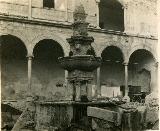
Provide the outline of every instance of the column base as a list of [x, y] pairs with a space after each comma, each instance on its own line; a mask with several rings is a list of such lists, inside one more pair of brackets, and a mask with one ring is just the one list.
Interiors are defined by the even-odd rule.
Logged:
[[130, 97], [126, 95], [122, 98], [122, 101], [126, 102], [130, 102]]
[[34, 101], [32, 100], [34, 99], [32, 94], [28, 94], [26, 100], [28, 102]]
[[101, 95], [99, 94], [98, 93], [97, 98], [101, 98]]

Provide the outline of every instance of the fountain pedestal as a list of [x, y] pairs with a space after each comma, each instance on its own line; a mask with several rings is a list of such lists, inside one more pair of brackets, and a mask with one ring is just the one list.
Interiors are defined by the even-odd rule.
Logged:
[[62, 67], [66, 70], [68, 70], [68, 83], [70, 87], [71, 85], [73, 92], [73, 101], [84, 101], [82, 102], [92, 101], [92, 91], [91, 86], [90, 86], [93, 79], [93, 71], [100, 66], [101, 62], [101, 58], [99, 57], [97, 57], [92, 54], [91, 53], [92, 48], [91, 44], [94, 40], [94, 38], [90, 36], [88, 36], [87, 30], [88, 24], [86, 21], [86, 14], [82, 5], [81, 5], [77, 7], [74, 13], [74, 22], [72, 26], [73, 26], [73, 36], [70, 36], [72, 37], [67, 39], [67, 40], [70, 45], [70, 51], [69, 56], [65, 57], [59, 58], [59, 61]]

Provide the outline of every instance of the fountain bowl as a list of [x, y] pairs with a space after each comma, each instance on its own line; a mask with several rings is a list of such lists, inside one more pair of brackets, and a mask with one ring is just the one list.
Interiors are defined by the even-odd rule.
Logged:
[[77, 70], [88, 71], [92, 71], [94, 70], [101, 65], [101, 57], [95, 57], [92, 55], [85, 55], [79, 56], [81, 55], [76, 55], [74, 56], [60, 57], [59, 60], [60, 64], [62, 67], [63, 68], [66, 70], [70, 71]]

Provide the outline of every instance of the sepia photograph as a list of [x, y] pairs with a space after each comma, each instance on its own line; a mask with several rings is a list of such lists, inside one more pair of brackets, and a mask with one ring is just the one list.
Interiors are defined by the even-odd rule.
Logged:
[[158, 89], [159, 85], [158, 81], [159, 60], [158, 43], [158, 23], [160, 15], [158, 13], [158, 0], [0, 0], [0, 71], [1, 103], [0, 114], [1, 118], [0, 127], [0, 131], [144, 131], [159, 130], [159, 100]]

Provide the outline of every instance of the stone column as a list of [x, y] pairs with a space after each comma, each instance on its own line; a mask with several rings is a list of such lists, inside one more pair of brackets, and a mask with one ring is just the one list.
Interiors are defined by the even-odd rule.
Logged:
[[71, 100], [75, 100], [75, 84], [73, 82], [69, 81], [68, 80], [67, 89], [66, 87], [68, 94], [68, 99]]
[[68, 80], [67, 79], [68, 75], [68, 71], [66, 69], [65, 72], [65, 83], [66, 85]]
[[96, 12], [97, 16], [96, 14], [97, 20], [97, 28], [99, 28], [99, 6], [100, 0], [96, 0], [96, 10], [97, 14]]
[[125, 95], [123, 99], [125, 101], [129, 102], [130, 100], [129, 96], [128, 95], [128, 63], [125, 62], [124, 64], [125, 70]]
[[100, 67], [98, 67], [97, 70], [97, 94], [96, 92], [97, 97], [101, 96], [101, 91], [100, 78]]
[[125, 3], [123, 7], [122, 7], [124, 11], [124, 32], [127, 33], [128, 32], [127, 29], [128, 31], [127, 26], [128, 26], [127, 21], [127, 13], [128, 9], [127, 11], [128, 5], [126, 4]]
[[80, 82], [79, 82], [75, 85], [76, 89], [76, 96], [75, 100], [78, 101], [79, 101], [81, 100], [80, 95], [81, 95], [80, 92], [81, 90], [80, 85], [81, 87]]
[[[1, 69], [2, 68], [2, 43], [3, 42], [2, 39], [0, 39], [0, 85], [1, 85], [1, 81], [2, 79], [1, 78], [2, 69]], [[1, 34], [0, 34], [1, 35]], [[1, 37], [1, 36], [0, 37]]]
[[31, 55], [29, 55], [27, 56], [28, 60], [28, 88], [30, 96], [32, 93], [31, 85], [31, 81], [32, 67], [32, 60], [33, 56]]
[[87, 87], [87, 92], [88, 100], [91, 101], [92, 101], [92, 86], [91, 81], [89, 81]]
[[128, 63], [124, 63], [125, 71], [125, 96], [128, 96]]

